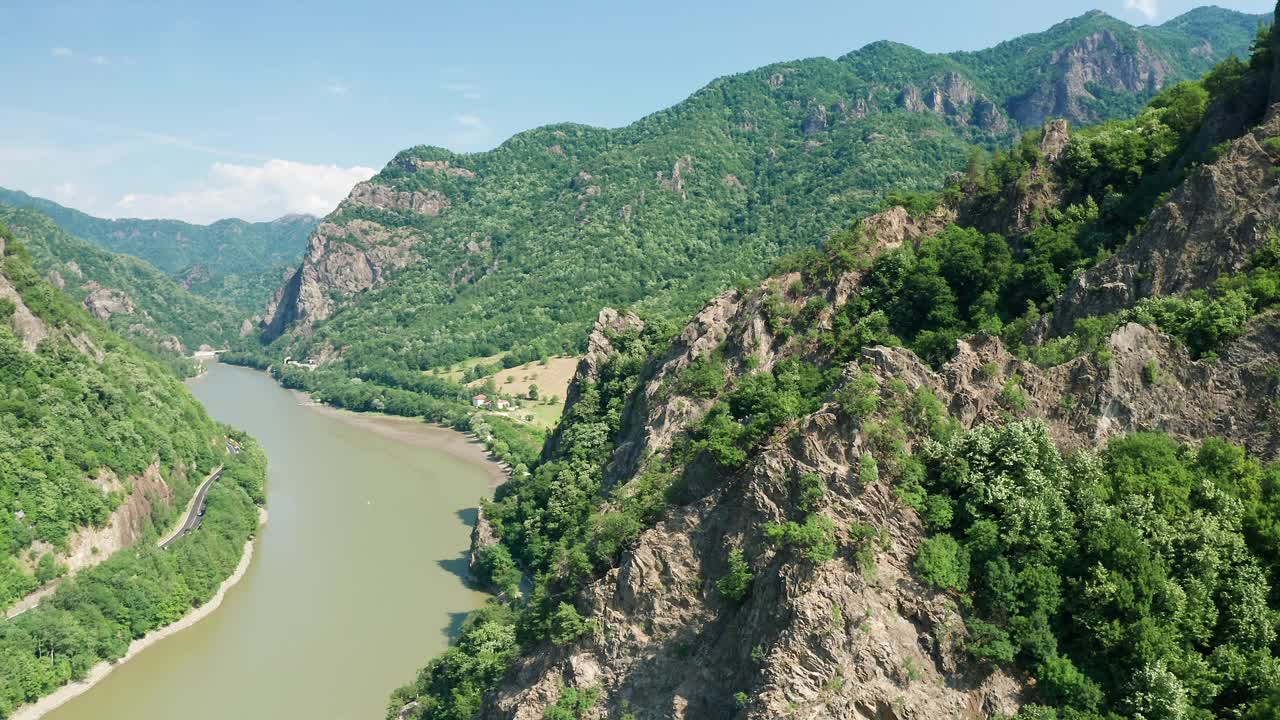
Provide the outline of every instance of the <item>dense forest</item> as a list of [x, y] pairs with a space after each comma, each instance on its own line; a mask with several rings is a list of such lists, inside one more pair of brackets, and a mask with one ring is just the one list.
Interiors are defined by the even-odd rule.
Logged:
[[101, 297], [99, 313], [111, 315], [102, 319], [116, 332], [155, 354], [171, 357], [189, 353], [204, 345], [223, 347], [238, 335], [242, 319], [234, 310], [192, 293], [145, 261], [126, 255], [108, 252], [72, 235], [41, 213], [30, 209], [11, 209], [0, 207], [0, 221], [19, 239], [29, 255], [33, 267], [46, 278], [53, 278], [74, 301], [82, 303], [91, 296]]
[[180, 619], [192, 609], [208, 601], [239, 563], [245, 543], [258, 531], [257, 506], [263, 502], [262, 488], [266, 471], [266, 457], [251, 438], [224, 427], [224, 431], [241, 445], [239, 453], [218, 458], [226, 465], [222, 477], [208, 493], [207, 508], [200, 529], [162, 550], [155, 545], [160, 533], [176, 518], [176, 511], [155, 513], [153, 528], [133, 547], [120, 550], [100, 564], [80, 572], [59, 587], [52, 597], [26, 613], [0, 624], [0, 717], [6, 717], [16, 707], [38, 699], [70, 681], [81, 680], [95, 664], [122, 658], [132, 641]]
[[[120, 504], [136, 497], [135, 481], [149, 471], [164, 482], [169, 502], [155, 494], [142, 499], [152, 507], [145, 531], [136, 544], [79, 573], [60, 586], [54, 598], [0, 626], [0, 716], [84, 674], [96, 661], [120, 657], [131, 640], [174, 620], [207, 598], [237, 563], [242, 546], [257, 524], [255, 504], [261, 503], [266, 460], [251, 439], [213, 422], [170, 370], [89, 317], [85, 310], [39, 276], [32, 266], [32, 253], [0, 224], [0, 547], [0, 607], [8, 608], [23, 595], [67, 572], [60, 560], [79, 530], [103, 526]], [[223, 480], [211, 491], [208, 516], [201, 530], [165, 551], [153, 547], [160, 532], [167, 529], [205, 475], [220, 463], [227, 466]], [[245, 450], [228, 455], [226, 437], [235, 437]]]
[[[894, 195], [913, 215], [954, 219], [926, 237], [881, 253], [857, 224], [815, 250], [784, 258], [763, 288], [747, 283], [723, 300], [758, 309], [766, 332], [749, 327], [738, 338], [764, 336], [765, 350], [726, 346], [697, 355], [676, 377], [654, 375], [687, 349], [671, 324], [657, 321], [609, 334], [610, 353], [582, 386], [530, 474], [511, 479], [482, 510], [499, 541], [480, 548], [476, 574], [500, 596], [468, 619], [457, 642], [393, 695], [387, 716], [459, 720], [494, 710], [492, 691], [505, 684], [507, 702], [540, 671], [568, 680], [568, 654], [606, 642], [610, 658], [635, 668], [674, 657], [655, 641], [641, 658], [624, 656], [627, 630], [583, 613], [612, 595], [615, 568], [641, 573], [623, 561], [650, 527], [673, 513], [694, 526], [690, 542], [701, 543], [698, 509], [753, 491], [777, 492], [783, 518], [758, 523], [722, 561], [700, 557], [698, 566], [724, 569], [702, 588], [660, 588], [686, 602], [705, 602], [716, 617], [714, 645], [764, 583], [776, 591], [780, 563], [809, 569], [784, 575], [791, 585], [846, 557], [874, 585], [875, 557], [893, 544], [884, 527], [858, 521], [838, 524], [836, 507], [883, 481], [924, 526], [913, 568], [917, 577], [955, 600], [966, 663], [982, 673], [1009, 672], [1026, 686], [1022, 720], [1129, 718], [1272, 718], [1280, 704], [1278, 516], [1280, 468], [1213, 436], [1189, 443], [1158, 431], [1121, 433], [1095, 449], [1061, 450], [1044, 420], [1027, 417], [1027, 391], [1012, 377], [998, 394], [1002, 420], [965, 429], [927, 386], [909, 390], [906, 378], [878, 379], [865, 353], [876, 347], [903, 348], [937, 369], [953, 358], [961, 337], [1001, 337], [1016, 355], [1047, 368], [1087, 354], [1106, 367], [1102, 341], [1123, 321], [1155, 327], [1209, 362], [1256, 317], [1273, 317], [1280, 289], [1280, 241], [1273, 228], [1242, 272], [1190, 292], [1146, 298], [1119, 314], [1082, 319], [1070, 335], [1049, 340], [1033, 332], [1072, 278], [1123, 248], [1161, 201], [1200, 165], [1217, 161], [1231, 137], [1207, 147], [1196, 138], [1251, 93], [1266, 94], [1275, 60], [1271, 31], [1261, 29], [1245, 62], [1229, 58], [1199, 80], [1171, 85], [1134, 116], [1075, 132], [1051, 162], [1043, 156], [1044, 135], [1031, 132], [1010, 150], [970, 157], [967, 172], [938, 193]], [[802, 456], [834, 422], [849, 422], [868, 443], [846, 488], [812, 471], [778, 479], [757, 458]], [[586, 717], [616, 692], [608, 707], [632, 718], [627, 699], [646, 695], [638, 679], [617, 686], [564, 686], [543, 711], [546, 718]], [[634, 461], [636, 414], [649, 403], [654, 423], [687, 414], [693, 418], [666, 450]], [[1054, 186], [1028, 228], [997, 227], [1023, 189]], [[754, 697], [743, 689], [723, 698], [723, 717], [746, 717]], [[848, 302], [829, 308], [835, 282], [858, 278]], [[922, 673], [909, 657], [897, 687], [909, 689]], [[1280, 165], [1280, 138], [1261, 138], [1273, 165]], [[768, 648], [757, 644], [743, 664], [762, 664]], [[1167, 382], [1149, 362], [1141, 384]], [[825, 686], [819, 704], [842, 692], [843, 681]], [[676, 658], [707, 650], [685, 646], [673, 650]], [[761, 355], [779, 358], [757, 370]], [[756, 627], [762, 642], [776, 634]], [[837, 605], [831, 623], [844, 623]]]
[[[881, 206], [886, 193], [937, 189], [949, 173], [963, 169], [974, 148], [1006, 147], [1021, 130], [1056, 112], [1084, 125], [1130, 115], [1163, 86], [1199, 76], [1231, 53], [1245, 54], [1260, 18], [1218, 9], [1201, 9], [1162, 26], [1137, 28], [1095, 12], [982, 52], [933, 55], [890, 43], [875, 43], [836, 60], [814, 59], [779, 64], [714, 81], [682, 103], [614, 131], [563, 123], [520, 133], [489, 153], [457, 154], [427, 146], [402, 151], [371, 183], [420, 198], [435, 210], [427, 213], [352, 197], [327, 218], [325, 269], [304, 265], [299, 279], [310, 304], [318, 297], [337, 307], [331, 318], [307, 316], [316, 308], [286, 301], [276, 314], [315, 329], [286, 334], [267, 349], [274, 357], [317, 355], [341, 348], [338, 364], [356, 376], [366, 367], [421, 371], [469, 358], [508, 352], [513, 364], [578, 348], [588, 323], [602, 305], [630, 307], [647, 316], [682, 317], [714, 293], [740, 280], [757, 280], [776, 257], [817, 243], [858, 215]], [[1092, 84], [1084, 95], [1060, 95], [1056, 78], [1085, 71], [1061, 59], [1076, 52], [1100, 76], [1123, 66], [1160, 67], [1160, 79], [1117, 80], [1114, 87]], [[352, 297], [340, 288], [344, 262], [360, 268], [359, 253], [407, 252], [408, 263]], [[328, 286], [324, 273], [340, 276]]]
[[69, 234], [87, 241], [105, 250], [142, 259], [194, 293], [237, 310], [243, 318], [258, 313], [277, 288], [286, 270], [296, 264], [305, 249], [307, 236], [318, 220], [308, 215], [285, 216], [274, 221], [252, 223], [236, 219], [222, 220], [205, 226], [173, 220], [113, 219], [98, 218], [22, 192], [0, 188], [0, 205], [38, 210], [52, 219]]

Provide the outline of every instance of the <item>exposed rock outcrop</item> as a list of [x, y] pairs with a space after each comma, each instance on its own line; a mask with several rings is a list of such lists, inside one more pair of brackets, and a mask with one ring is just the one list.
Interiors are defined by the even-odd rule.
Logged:
[[[1007, 133], [1010, 124], [999, 107], [988, 98], [978, 94], [969, 80], [959, 73], [949, 72], [931, 80], [924, 90], [910, 84], [904, 86], [898, 95], [897, 105], [910, 112], [930, 112], [947, 117], [953, 122], [963, 125], [972, 125], [984, 131], [997, 135]], [[861, 101], [862, 115], [866, 115], [866, 101]]]
[[1219, 277], [1244, 270], [1253, 254], [1280, 225], [1280, 183], [1275, 182], [1280, 153], [1264, 144], [1267, 139], [1280, 136], [1280, 115], [1233, 142], [1227, 154], [1215, 162], [1198, 168], [1152, 214], [1139, 233], [1119, 253], [1074, 279], [1057, 303], [1052, 319], [1041, 329], [1051, 337], [1068, 333], [1080, 317], [1105, 314], [1130, 307], [1143, 298], [1208, 287]]
[[432, 217], [436, 216], [450, 206], [449, 198], [439, 191], [429, 190], [425, 192], [413, 191], [399, 191], [384, 185], [366, 181], [356, 184], [344, 202], [345, 204], [360, 205], [395, 211], [406, 211]]
[[1034, 228], [1047, 208], [1058, 206], [1060, 199], [1054, 165], [1069, 141], [1069, 127], [1066, 120], [1049, 120], [1044, 124], [1042, 137], [1038, 147], [1040, 154], [1026, 174], [1024, 181], [1005, 188], [993, 201], [984, 204], [962, 203], [959, 213], [965, 223], [986, 232], [998, 232], [1016, 241], [1020, 240]]
[[805, 120], [802, 125], [802, 132], [807, 136], [811, 136], [819, 134], [826, 131], [829, 127], [828, 112], [826, 106], [819, 103], [815, 100], [811, 99], [809, 105], [809, 111]]
[[113, 316], [121, 314], [131, 315], [135, 313], [136, 308], [131, 298], [124, 292], [114, 288], [102, 287], [95, 282], [91, 282], [83, 286], [89, 291], [84, 300], [84, 307], [96, 318], [103, 321], [109, 320]]
[[[24, 349], [28, 351], [34, 351], [49, 334], [49, 329], [41, 319], [32, 313], [14, 287], [4, 275], [0, 273], [0, 300], [6, 300], [12, 303], [14, 307], [14, 311], [8, 319], [9, 324], [21, 341]], [[3, 256], [3, 238], [0, 238], [0, 256]]]
[[693, 171], [693, 162], [690, 156], [682, 156], [675, 161], [669, 176], [661, 171], [657, 171], [656, 178], [661, 189], [679, 194], [683, 197], [688, 195], [685, 191], [685, 176]]
[[[615, 354], [611, 338], [621, 333], [642, 330], [645, 324], [634, 312], [620, 313], [612, 308], [605, 308], [600, 311], [589, 335], [586, 352], [578, 364], [572, 381], [566, 394], [563, 414], [568, 415], [580, 399], [584, 388], [599, 381], [599, 369], [604, 362]], [[554, 452], [559, 443], [560, 426], [556, 430], [549, 439], [544, 449], [544, 456]]]
[[1040, 71], [1043, 80], [1040, 85], [1025, 95], [1009, 102], [1010, 113], [1016, 121], [1025, 126], [1039, 125], [1048, 117], [1060, 117], [1079, 123], [1096, 121], [1099, 113], [1089, 104], [1098, 99], [1094, 94], [1095, 88], [1117, 93], [1145, 95], [1153, 93], [1163, 87], [1172, 70], [1139, 39], [1122, 39], [1111, 29], [1101, 29], [1082, 38], [1066, 49], [1054, 51]]
[[306, 333], [317, 322], [331, 316], [340, 300], [381, 284], [388, 272], [402, 268], [411, 261], [413, 248], [423, 238], [413, 228], [403, 227], [390, 229], [372, 221], [353, 219], [342, 225], [326, 222], [319, 225], [312, 234], [302, 265], [278, 292], [266, 311], [267, 323], [263, 334], [269, 339], [279, 336], [287, 327], [296, 326], [299, 332]]
[[411, 156], [401, 161], [401, 165], [406, 169], [412, 171], [430, 171], [444, 174], [451, 177], [458, 177], [468, 179], [473, 179], [477, 176], [475, 172], [466, 168], [453, 166], [449, 160], [426, 160]]

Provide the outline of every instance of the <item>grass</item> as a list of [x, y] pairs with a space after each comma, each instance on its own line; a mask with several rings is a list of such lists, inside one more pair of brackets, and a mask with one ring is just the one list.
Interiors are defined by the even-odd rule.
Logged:
[[[539, 397], [536, 401], [523, 400], [523, 407], [506, 414], [522, 421], [526, 415], [533, 415], [532, 425], [550, 430], [556, 425], [563, 411], [565, 397], [580, 358], [576, 356], [556, 356], [548, 359], [546, 366], [536, 361], [502, 370], [469, 383], [468, 387], [481, 388], [491, 379], [501, 394], [522, 398], [526, 396], [530, 385], [537, 385]], [[466, 370], [478, 364], [495, 362], [501, 356], [492, 356], [485, 358], [476, 358], [456, 364], [455, 369], [441, 375], [457, 381], [462, 379]], [[544, 404], [544, 399], [555, 397], [557, 402], [550, 405]]]
[[461, 382], [465, 375], [466, 371], [475, 366], [481, 364], [491, 364], [500, 362], [504, 354], [497, 354], [486, 357], [473, 358], [455, 364], [448, 369], [438, 373], [440, 377], [455, 382]]

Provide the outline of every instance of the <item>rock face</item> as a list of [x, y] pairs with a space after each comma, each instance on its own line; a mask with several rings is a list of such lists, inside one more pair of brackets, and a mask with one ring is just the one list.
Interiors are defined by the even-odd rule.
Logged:
[[683, 197], [687, 196], [685, 189], [685, 176], [693, 171], [693, 159], [688, 156], [681, 156], [675, 162], [669, 175], [661, 171], [656, 172], [656, 178], [661, 189], [679, 194]]
[[1050, 117], [1061, 117], [1078, 123], [1097, 121], [1098, 113], [1089, 104], [1098, 99], [1093, 93], [1097, 89], [1118, 93], [1149, 94], [1161, 89], [1171, 72], [1169, 67], [1139, 39], [1132, 41], [1137, 44], [1132, 49], [1110, 29], [1102, 29], [1083, 37], [1067, 48], [1054, 52], [1039, 72], [1044, 79], [1038, 87], [1009, 104], [1010, 113], [1018, 123], [1028, 126], [1038, 125]]
[[[568, 415], [574, 406], [581, 398], [583, 388], [599, 380], [599, 370], [604, 361], [615, 353], [610, 337], [625, 332], [642, 330], [644, 326], [643, 321], [633, 313], [621, 313], [611, 308], [603, 308], [599, 314], [589, 334], [586, 352], [578, 364], [572, 381], [566, 393], [563, 415]], [[559, 436], [561, 428], [558, 426], [544, 447], [544, 455], [553, 454], [559, 443]]]
[[[498, 544], [500, 540], [496, 532], [484, 514], [483, 507], [477, 509], [477, 517], [470, 536], [470, 546], [468, 554], [468, 570], [473, 580], [478, 576], [476, 571], [483, 549]], [[485, 588], [491, 591], [498, 590], [495, 588]]]
[[[26, 351], [32, 352], [38, 347], [40, 342], [49, 335], [49, 329], [42, 320], [33, 314], [17, 291], [4, 275], [0, 273], [0, 300], [6, 300], [13, 304], [14, 310], [12, 314], [8, 319], [10, 326], [21, 340], [23, 347]], [[3, 247], [4, 241], [0, 237], [0, 256], [3, 256]]]
[[963, 223], [987, 232], [996, 232], [1019, 241], [1033, 228], [1040, 215], [1048, 208], [1056, 206], [1060, 200], [1056, 182], [1054, 164], [1069, 141], [1069, 127], [1067, 121], [1059, 119], [1045, 122], [1039, 147], [1040, 155], [1028, 172], [1025, 181], [1004, 189], [992, 204], [980, 205], [970, 203], [961, 207], [959, 211]]
[[1263, 145], [1268, 139], [1280, 136], [1280, 115], [1233, 142], [1223, 158], [1196, 171], [1157, 208], [1137, 236], [1121, 251], [1093, 269], [1075, 278], [1057, 303], [1051, 322], [1044, 329], [1052, 336], [1067, 334], [1080, 317], [1105, 314], [1130, 307], [1143, 298], [1183, 292], [1198, 287], [1209, 287], [1217, 278], [1245, 269], [1251, 256], [1280, 225], [1280, 186], [1275, 181], [1275, 168], [1280, 162], [1280, 151]]
[[[674, 509], [624, 553], [617, 566], [587, 585], [576, 606], [601, 629], [567, 648], [542, 647], [522, 657], [479, 716], [536, 720], [565, 686], [601, 689], [600, 717], [613, 717], [625, 708], [639, 717], [693, 718], [980, 718], [1013, 713], [1028, 699], [1024, 678], [980, 669], [963, 658], [963, 622], [955, 600], [916, 579], [911, 564], [924, 533], [920, 519], [897, 499], [888, 481], [862, 475], [860, 458], [876, 451], [877, 415], [855, 420], [830, 405], [778, 432], [741, 473], [727, 477], [708, 472], [687, 491], [699, 499]], [[1269, 317], [1256, 322], [1213, 363], [1192, 361], [1174, 339], [1135, 324], [1119, 328], [1106, 342], [1112, 360], [1104, 365], [1087, 356], [1047, 371], [1014, 358], [996, 339], [979, 336], [961, 342], [958, 356], [936, 373], [904, 348], [872, 347], [855, 362], [887, 388], [891, 381], [930, 389], [964, 427], [1007, 422], [1011, 415], [1041, 416], [1062, 449], [1093, 447], [1113, 435], [1138, 430], [1162, 430], [1187, 440], [1216, 435], [1244, 444], [1266, 459], [1280, 454], [1272, 368], [1280, 366], [1280, 329]], [[797, 350], [767, 335], [761, 302], [743, 302], [730, 292], [712, 301], [682, 332], [669, 356], [653, 368], [624, 412], [623, 426], [635, 428], [618, 448], [606, 480], [619, 491], [638, 476], [642, 458], [661, 452], [710, 405], [671, 397], [672, 382], [692, 359], [720, 349], [733, 373], [768, 367]], [[758, 527], [789, 518], [792, 480], [805, 472], [824, 477], [831, 499], [821, 512], [835, 524], [841, 549], [833, 560], [815, 568], [762, 540]], [[715, 580], [727, 572], [724, 558], [738, 546], [752, 559], [753, 589], [742, 606], [734, 606], [716, 594]], [[1014, 408], [1002, 391], [1011, 382], [1020, 383], [1027, 405]], [[859, 546], [853, 528], [870, 526], [878, 532], [874, 543]], [[595, 364], [609, 351], [598, 326], [591, 347]], [[886, 221], [879, 246], [893, 246], [900, 224]], [[751, 699], [738, 716], [730, 698], [747, 688]], [[1145, 380], [1143, 368], [1153, 361], [1162, 369], [1158, 384]], [[581, 380], [589, 380], [591, 364], [585, 362]]]
[[[267, 306], [262, 324], [262, 339], [272, 340], [291, 328], [308, 335], [314, 324], [329, 317], [343, 301], [360, 292], [382, 284], [389, 272], [402, 268], [412, 261], [412, 250], [424, 237], [412, 226], [386, 225], [369, 220], [356, 218], [339, 222], [323, 221], [312, 232], [301, 266], [288, 277]], [[331, 217], [342, 216], [344, 210], [363, 207], [430, 218], [437, 217], [451, 206], [449, 198], [437, 189], [424, 192], [398, 190], [373, 182], [362, 182], [357, 184]], [[471, 171], [450, 166], [447, 161], [428, 161], [409, 157], [402, 161], [417, 169], [427, 169], [462, 178], [475, 177]]]
[[[986, 132], [997, 135], [1006, 133], [1009, 128], [1008, 119], [997, 105], [988, 98], [977, 93], [972, 84], [967, 78], [956, 72], [949, 72], [934, 78], [922, 89], [910, 84], [906, 85], [898, 95], [897, 105], [910, 112], [929, 112], [945, 116], [951, 121], [961, 125], [972, 125]], [[863, 102], [863, 115], [867, 105]]]
[[811, 99], [809, 109], [809, 113], [802, 125], [802, 132], [807, 136], [812, 136], [826, 131], [829, 127], [828, 114], [827, 107]]
[[84, 527], [73, 534], [64, 553], [59, 553], [58, 559], [74, 572], [100, 563], [117, 550], [135, 544], [150, 526], [150, 514], [155, 503], [172, 504], [173, 490], [161, 475], [159, 465], [153, 462], [141, 475], [131, 477], [127, 486], [114, 477], [105, 477], [106, 489], [123, 491], [133, 488], [101, 527]]
[[476, 178], [476, 173], [466, 168], [453, 166], [449, 160], [425, 160], [421, 158], [411, 156], [404, 158], [401, 162], [402, 167], [412, 172], [427, 170], [443, 174], [447, 176], [471, 179]]
[[85, 308], [97, 319], [105, 321], [118, 314], [134, 314], [136, 309], [130, 297], [119, 289], [103, 287], [91, 281], [85, 287], [89, 292], [84, 301]]
[[367, 206], [387, 210], [412, 212], [430, 217], [436, 216], [449, 207], [450, 201], [442, 192], [431, 190], [426, 192], [410, 191], [397, 191], [384, 185], [368, 182], [361, 182], [354, 186], [345, 203]]
[[288, 327], [293, 326], [305, 334], [316, 322], [330, 317], [340, 301], [382, 283], [388, 272], [402, 268], [412, 260], [412, 250], [422, 239], [418, 233], [408, 227], [390, 228], [368, 220], [354, 219], [343, 225], [326, 222], [320, 224], [312, 234], [302, 265], [278, 292], [267, 309], [264, 335], [268, 340], [278, 336]]
[[[980, 334], [960, 340], [956, 356], [936, 372], [905, 348], [873, 346], [843, 368], [843, 383], [867, 373], [877, 382], [880, 403], [863, 418], [851, 417], [832, 402], [777, 429], [739, 471], [724, 472], [695, 457], [679, 476], [685, 503], [671, 507], [609, 569], [585, 583], [575, 608], [598, 629], [570, 645], [529, 647], [482, 707], [480, 718], [537, 720], [567, 687], [600, 690], [591, 717], [724, 718], [979, 718], [1013, 714], [1035, 698], [1035, 679], [980, 667], [964, 658], [965, 628], [957, 597], [935, 591], [915, 576], [912, 563], [925, 532], [920, 518], [897, 498], [889, 480], [863, 470], [865, 457], [882, 451], [881, 431], [895, 400], [927, 388], [963, 428], [1041, 417], [1061, 451], [1096, 447], [1111, 437], [1135, 431], [1162, 431], [1187, 442], [1215, 435], [1240, 444], [1264, 460], [1280, 458], [1280, 377], [1280, 312], [1258, 316], [1211, 361], [1195, 361], [1177, 340], [1142, 325], [1124, 324], [1104, 341], [1104, 351], [1045, 369], [1014, 357], [998, 339]], [[812, 359], [820, 351], [802, 337], [770, 333], [769, 303], [797, 310], [820, 297], [817, 327], [829, 327], [833, 314], [861, 291], [865, 270], [854, 268], [829, 282], [795, 293], [797, 274], [771, 278], [758, 291], [725, 293], [704, 305], [661, 356], [650, 358], [622, 411], [620, 435], [603, 475], [609, 497], [624, 497], [716, 402], [678, 394], [679, 377], [696, 359], [716, 353], [732, 378], [769, 370], [788, 358]], [[1264, 142], [1278, 128], [1268, 125], [1236, 142], [1222, 160], [1195, 173], [1157, 210], [1130, 248], [1099, 267], [1059, 300], [1060, 312], [1091, 312], [1117, 305], [1104, 290], [1113, 268], [1133, 266], [1120, 280], [1150, 276], [1120, 295], [1120, 304], [1145, 293], [1186, 292], [1236, 270], [1280, 219], [1273, 159]], [[760, 525], [796, 517], [793, 482], [808, 472], [823, 477], [829, 495], [818, 512], [836, 527], [835, 559], [816, 566], [763, 539]], [[869, 257], [920, 240], [977, 209], [943, 207], [922, 218], [896, 207], [865, 218], [857, 229], [859, 247]], [[610, 335], [637, 327], [638, 321], [608, 309], [598, 318], [569, 395], [575, 403], [613, 352]], [[1037, 210], [1057, 202], [1047, 164], [1030, 170], [1033, 185], [1046, 185], [1041, 194], [1021, 190], [1008, 196], [1005, 233], [1027, 230]], [[716, 591], [732, 549], [743, 549], [753, 576], [750, 593], [737, 605]], [[1040, 151], [1051, 162], [1068, 140], [1065, 122], [1047, 125]], [[911, 448], [925, 441], [927, 431], [908, 427], [904, 441]], [[732, 698], [750, 691], [740, 707]]]

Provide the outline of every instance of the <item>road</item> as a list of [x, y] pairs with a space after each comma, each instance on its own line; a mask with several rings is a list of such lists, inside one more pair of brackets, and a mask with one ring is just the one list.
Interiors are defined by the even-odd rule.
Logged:
[[208, 476], [196, 493], [188, 507], [186, 516], [181, 526], [165, 539], [160, 542], [159, 546], [163, 549], [178, 539], [200, 526], [203, 519], [202, 511], [204, 507], [209, 489], [222, 475], [223, 467], [219, 466]]
[[[158, 544], [162, 549], [199, 526], [203, 520], [199, 511], [204, 505], [209, 488], [219, 479], [223, 471], [223, 466], [219, 466], [210, 473], [189, 504], [186, 516], [181, 526]], [[55, 580], [23, 598], [5, 611], [4, 616], [6, 620], [22, 614], [36, 606], [44, 599], [54, 593], [65, 578]]]

